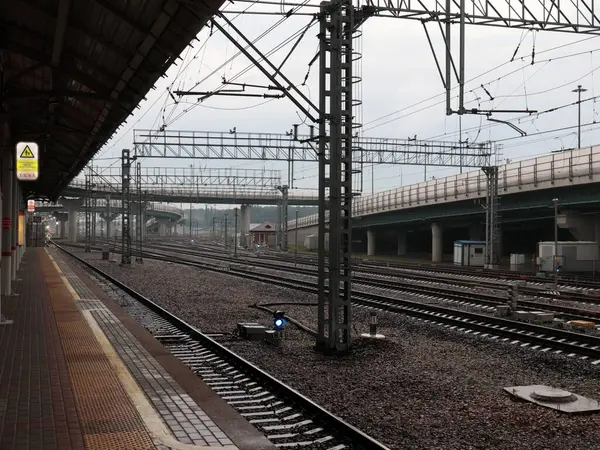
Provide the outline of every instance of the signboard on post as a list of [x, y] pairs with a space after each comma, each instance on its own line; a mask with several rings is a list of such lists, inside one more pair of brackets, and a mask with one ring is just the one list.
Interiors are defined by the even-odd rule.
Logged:
[[30, 212], [35, 212], [35, 200], [28, 200], [27, 205], [27, 211]]
[[34, 181], [38, 179], [39, 173], [39, 147], [37, 143], [33, 142], [19, 142], [16, 146], [16, 167], [17, 179], [21, 181]]

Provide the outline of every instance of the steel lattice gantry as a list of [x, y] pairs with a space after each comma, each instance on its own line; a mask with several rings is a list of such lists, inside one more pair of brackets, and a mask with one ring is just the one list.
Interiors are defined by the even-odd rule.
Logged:
[[96, 208], [97, 210], [97, 198], [94, 196], [92, 199], [92, 212], [90, 216], [92, 220], [91, 227], [91, 245], [95, 245], [96, 243], [97, 221]]
[[123, 149], [122, 152], [122, 232], [122, 254], [121, 265], [130, 265], [132, 253], [131, 246], [130, 221], [131, 207], [131, 194], [130, 190], [131, 176], [131, 168], [132, 160], [129, 149]]
[[138, 254], [136, 257], [136, 263], [143, 263], [143, 242], [144, 238], [146, 221], [145, 222], [146, 205], [142, 193], [142, 184], [141, 186], [142, 174], [141, 163], [138, 162], [136, 166], [136, 191], [138, 204], [138, 208], [136, 220], [136, 236], [138, 244]]
[[[134, 130], [134, 154], [139, 157], [164, 158], [264, 160], [275, 161], [293, 161], [318, 162], [318, 155], [311, 143], [312, 139], [308, 136], [299, 136], [295, 139], [285, 134], [267, 133], [235, 133], [206, 131], [148, 130]], [[354, 162], [389, 164], [444, 166], [481, 167], [490, 165], [494, 154], [493, 143], [485, 142], [474, 144], [443, 141], [411, 140], [405, 139], [363, 137], [354, 139], [353, 146], [361, 151], [355, 154]]]
[[[352, 42], [356, 24], [354, 20], [354, 8], [350, 2], [322, 2], [320, 12], [319, 53], [319, 107], [320, 111], [319, 132], [319, 226], [318, 285], [319, 295], [317, 348], [328, 351], [348, 351], [351, 347], [350, 329], [351, 319], [351, 285], [352, 271], [351, 262], [353, 145], [353, 103], [352, 99], [354, 80], [352, 76], [353, 48]], [[329, 234], [328, 265], [325, 261], [325, 235]], [[364, 149], [366, 154], [375, 155], [368, 149]], [[327, 133], [326, 123], [329, 123], [329, 133]], [[324, 220], [328, 213], [329, 221]]]
[[276, 241], [278, 248], [284, 251], [288, 251], [288, 204], [289, 186], [285, 185], [283, 186], [276, 186], [276, 189], [281, 192], [282, 196], [278, 202], [277, 207]]
[[[136, 177], [136, 183], [142, 190], [153, 189], [160, 187], [195, 187], [199, 189], [209, 186], [224, 186], [262, 188], [274, 188], [281, 183], [281, 170], [275, 170], [216, 168], [198, 168], [188, 167], [184, 168], [162, 167], [140, 167]], [[103, 168], [96, 167], [95, 175], [98, 186], [106, 185], [117, 186], [121, 185], [121, 170], [115, 167]], [[78, 183], [76, 178], [70, 185], [75, 187]]]
[[92, 234], [91, 224], [92, 220], [95, 220], [95, 212], [92, 212], [92, 198], [91, 194], [92, 186], [92, 181], [91, 177], [88, 173], [85, 177], [86, 196], [84, 200], [85, 216], [85, 252], [91, 252], [92, 239], [91, 232]]
[[423, 21], [437, 21], [458, 24], [462, 21], [469, 25], [482, 25], [509, 28], [519, 28], [548, 31], [571, 32], [589, 34], [600, 34], [600, 16], [595, 6], [596, 0], [561, 1], [557, 0], [458, 0], [454, 1], [444, 0], [356, 0], [354, 3], [357, 8], [369, 8], [372, 14], [380, 16], [386, 16]]
[[499, 261], [499, 250], [498, 239], [500, 231], [499, 226], [499, 187], [498, 166], [482, 167], [482, 169], [486, 176], [487, 183], [486, 198], [486, 229], [485, 233], [486, 239], [486, 249], [485, 262], [486, 268], [497, 268]]

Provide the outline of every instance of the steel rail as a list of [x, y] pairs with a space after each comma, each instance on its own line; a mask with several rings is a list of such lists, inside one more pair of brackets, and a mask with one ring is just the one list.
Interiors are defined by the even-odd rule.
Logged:
[[[465, 291], [460, 288], [467, 288], [481, 287], [481, 283], [477, 281], [444, 278], [439, 280], [433, 279], [429, 276], [409, 274], [394, 274], [394, 276], [400, 276], [404, 279], [376, 279], [358, 275], [364, 270], [358, 269], [353, 276], [353, 282], [385, 289], [396, 290], [414, 294], [424, 294], [457, 302], [469, 302], [477, 305], [494, 307], [507, 304], [508, 300], [495, 294]], [[220, 254], [205, 255], [187, 248], [171, 250], [169, 245], [146, 245], [146, 258], [159, 259], [178, 257], [182, 254], [203, 259], [215, 259], [226, 263], [243, 265], [244, 263], [258, 267], [310, 276], [316, 276], [315, 270], [270, 263], [256, 258], [243, 259], [239, 258], [233, 258]], [[522, 310], [531, 311], [546, 311], [560, 314], [565, 320], [600, 320], [600, 311], [556, 305], [520, 299], [517, 306]], [[447, 283], [458, 287], [425, 286], [412, 283], [411, 279], [424, 280], [439, 283]], [[506, 285], [492, 282], [488, 282], [488, 287], [500, 291], [506, 291]], [[169, 252], [176, 253], [179, 255], [169, 255], [153, 252], [147, 248], [157, 248]], [[523, 289], [523, 293], [544, 297], [539, 291]], [[378, 272], [370, 272], [374, 274], [382, 275]]]
[[[425, 320], [440, 323], [455, 328], [468, 329], [484, 335], [494, 335], [502, 337], [514, 343], [521, 342], [538, 346], [543, 350], [552, 349], [571, 355], [578, 355], [588, 358], [593, 358], [595, 363], [600, 363], [600, 338], [584, 334], [522, 322], [440, 306], [420, 303], [415, 301], [387, 297], [383, 295], [360, 291], [353, 290], [352, 302], [356, 304], [403, 314]], [[174, 257], [163, 257], [158, 259], [188, 266], [239, 276], [243, 278], [298, 290], [310, 293], [317, 293], [317, 284], [312, 282], [287, 278], [271, 274], [264, 275], [233, 267], [225, 267], [190, 261]]]
[[290, 400], [312, 416], [316, 422], [320, 423], [332, 430], [336, 436], [340, 437], [341, 441], [350, 442], [350, 448], [370, 450], [390, 450], [389, 448], [314, 402], [299, 392], [217, 342], [187, 322], [171, 313], [159, 305], [100, 269], [57, 244], [52, 242], [56, 247], [126, 293], [137, 301], [193, 338], [225, 358], [233, 365], [237, 367], [242, 371], [250, 375], [261, 383], [268, 386], [280, 395]]
[[[449, 278], [453, 275], [460, 275], [491, 278], [499, 278], [503, 280], [520, 280], [549, 285], [536, 287], [530, 286], [524, 287], [522, 291], [528, 294], [551, 298], [556, 298], [555, 292], [559, 292], [560, 298], [564, 300], [587, 302], [600, 302], [600, 295], [588, 295], [561, 290], [556, 290], [549, 279], [536, 276], [532, 273], [520, 273], [479, 268], [473, 268], [455, 267], [425, 263], [412, 263], [388, 262], [365, 260], [356, 260], [354, 267], [362, 272], [380, 275], [397, 275], [406, 276], [402, 273], [398, 273], [399, 270], [405, 270], [437, 272], [441, 274], [447, 274]], [[563, 274], [559, 279], [568, 287], [585, 287], [600, 290], [600, 281], [594, 281], [589, 277], [582, 278]], [[293, 256], [284, 253], [266, 252], [272, 259], [290, 262], [297, 262], [307, 265], [316, 265], [316, 258], [312, 255], [299, 255]], [[492, 288], [507, 287], [503, 282], [488, 280], [455, 280], [462, 283], [485, 284]], [[155, 244], [151, 245], [165, 247], [174, 246], [185, 249], [190, 247], [180, 244]], [[430, 274], [414, 274], [414, 277], [430, 277]], [[576, 286], [569, 286], [568, 283], [574, 283]], [[196, 249], [204, 248], [200, 244]], [[206, 247], [206, 251], [212, 250]], [[213, 252], [218, 253], [214, 248]]]
[[[483, 286], [500, 291], [506, 291], [506, 284], [491, 281], [483, 282], [472, 280], [465, 280], [444, 278], [440, 279], [432, 279], [431, 276], [410, 273], [406, 274], [383, 274], [376, 271], [370, 272], [358, 267], [353, 277], [353, 282], [374, 286], [386, 289], [396, 289], [411, 293], [424, 294], [448, 298], [455, 301], [467, 301], [486, 306], [497, 306], [505, 304], [509, 300], [501, 298], [494, 294], [470, 292], [461, 290], [460, 287], [473, 288]], [[598, 320], [600, 316], [600, 311], [543, 303], [527, 300], [518, 300], [519, 308], [526, 310], [544, 310], [559, 313], [569, 320]], [[247, 263], [261, 267], [290, 272], [311, 276], [316, 276], [316, 271], [297, 267], [285, 266], [275, 264], [254, 258], [247, 259], [233, 258], [223, 255], [217, 255], [205, 256], [196, 251], [186, 248], [179, 249], [175, 251], [180, 254], [184, 254], [201, 258], [212, 258], [235, 264]], [[416, 285], [410, 281], [412, 279], [421, 280], [439, 283], [446, 283], [457, 286], [459, 289], [453, 287], [425, 286]], [[390, 280], [369, 278], [357, 274], [365, 272], [377, 275], [394, 276], [404, 278]], [[532, 288], [521, 288], [522, 294], [535, 295], [541, 297], [547, 297], [551, 295]], [[149, 245], [148, 247], [169, 248], [169, 245]], [[590, 299], [583, 300], [578, 298], [577, 301], [592, 303]], [[560, 300], [572, 300], [566, 298]]]
[[[578, 354], [600, 360], [600, 338], [583, 334], [522, 322], [439, 306], [419, 303], [414, 301], [392, 298], [377, 294], [357, 290], [353, 290], [353, 302], [366, 306], [374, 307], [451, 325], [455, 325], [490, 334], [498, 334], [505, 337], [557, 349], [568, 354]], [[316, 293], [318, 284], [299, 280], [291, 280], [284, 277], [270, 275], [261, 277], [235, 269], [230, 269], [229, 273], [241, 273], [246, 278], [273, 284], [275, 280], [278, 285], [285, 282], [285, 287], [293, 287], [295, 283], [304, 291]]]

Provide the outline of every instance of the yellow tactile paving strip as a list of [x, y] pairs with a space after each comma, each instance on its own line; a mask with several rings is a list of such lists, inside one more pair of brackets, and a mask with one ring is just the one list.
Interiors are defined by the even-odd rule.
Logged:
[[46, 252], [39, 252], [42, 268], [49, 291], [52, 305], [73, 389], [77, 410], [81, 423], [86, 449], [119, 449], [136, 450], [156, 448], [142, 420], [114, 371], [109, 360], [85, 319], [74, 303], [74, 299]]
[[[73, 298], [77, 307], [82, 314], [99, 343], [144, 423], [158, 450], [206, 450], [210, 448], [220, 447], [224, 450], [236, 450], [237, 448], [222, 430], [218, 428], [197, 404], [192, 405], [193, 400], [181, 388], [147, 352], [121, 323], [82, 281], [69, 265], [54, 251], [46, 249], [47, 254]], [[139, 384], [140, 379], [144, 386]]]

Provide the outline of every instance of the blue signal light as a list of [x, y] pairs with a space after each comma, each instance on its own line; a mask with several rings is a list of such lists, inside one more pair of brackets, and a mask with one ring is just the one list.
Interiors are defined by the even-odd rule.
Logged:
[[273, 313], [274, 328], [275, 330], [279, 330], [283, 328], [286, 323], [285, 315], [285, 311], [280, 311], [278, 310]]

